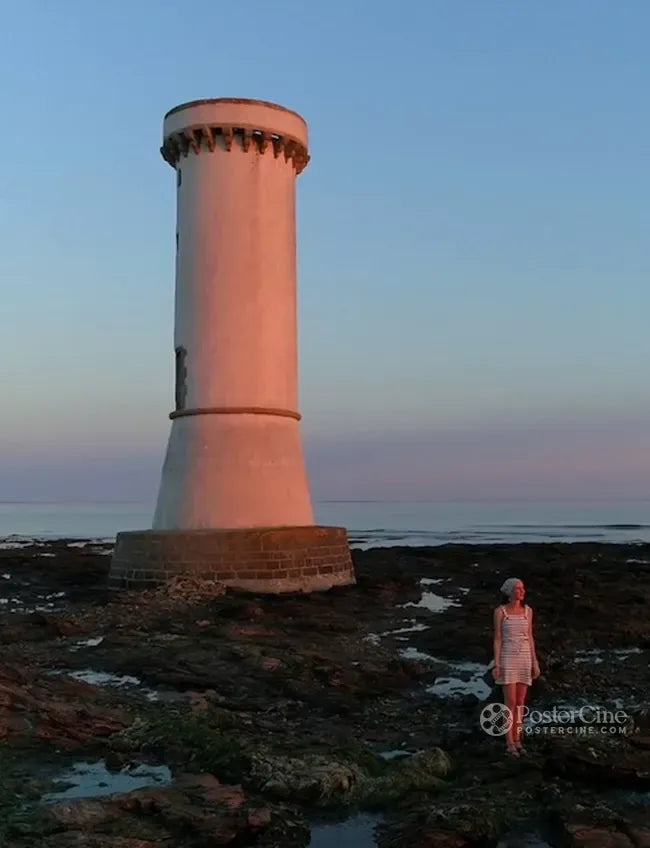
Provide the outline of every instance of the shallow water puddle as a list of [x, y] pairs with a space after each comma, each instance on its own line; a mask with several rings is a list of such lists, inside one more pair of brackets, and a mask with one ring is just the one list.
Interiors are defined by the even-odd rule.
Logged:
[[7, 550], [21, 549], [31, 547], [42, 547], [53, 540], [46, 537], [37, 537], [27, 536], [20, 534], [8, 534], [10, 535], [0, 537], [0, 549]]
[[523, 833], [521, 834], [507, 834], [501, 838], [497, 844], [496, 848], [551, 848], [551, 845], [536, 834], [532, 833]]
[[483, 679], [488, 667], [483, 665], [480, 671], [473, 671], [468, 667], [480, 665], [473, 663], [460, 664], [450, 666], [456, 670], [469, 672], [469, 679], [449, 676], [436, 678], [433, 684], [426, 687], [427, 693], [440, 697], [463, 697], [471, 694], [479, 701], [487, 700], [492, 694], [492, 687]]
[[78, 671], [68, 672], [67, 674], [74, 679], [95, 685], [109, 685], [119, 687], [131, 685], [136, 686], [142, 685], [142, 681], [137, 677], [126, 675], [121, 676], [106, 672], [97, 671], [90, 669], [84, 669]]
[[599, 664], [603, 662], [602, 651], [598, 650], [584, 650], [582, 651], [577, 651], [573, 661], [576, 663], [586, 663]]
[[455, 662], [449, 663], [449, 669], [463, 675], [462, 677], [456, 676], [437, 677], [432, 686], [427, 687], [427, 693], [445, 697], [463, 697], [467, 695], [472, 695], [480, 701], [484, 701], [492, 695], [492, 685], [486, 682], [484, 678], [488, 670], [488, 665], [474, 662]]
[[414, 619], [412, 619], [409, 624], [409, 626], [387, 631], [378, 635], [383, 636], [406, 633], [415, 632], [420, 632], [428, 629], [428, 626], [422, 623], [416, 623]]
[[381, 821], [381, 817], [365, 814], [360, 814], [343, 822], [337, 823], [315, 824], [312, 828], [309, 848], [374, 848], [377, 844], [374, 835], [375, 826]]
[[400, 650], [400, 656], [408, 660], [417, 660], [430, 661], [436, 663], [442, 662], [429, 654], [422, 652], [411, 646], [407, 647], [407, 648]]
[[480, 701], [486, 700], [492, 694], [492, 686], [486, 682], [484, 678], [489, 668], [486, 664], [471, 662], [449, 662], [420, 651], [411, 646], [400, 651], [400, 655], [406, 660], [421, 660], [430, 661], [464, 675], [460, 677], [450, 675], [437, 677], [431, 685], [427, 686], [426, 691], [439, 697], [462, 697], [468, 695], [473, 695]]
[[[440, 613], [453, 606], [459, 607], [461, 605], [457, 602], [439, 595], [433, 592], [423, 590], [421, 598], [418, 602], [410, 602], [400, 605], [402, 608], [409, 607], [415, 607], [424, 608], [435, 613]], [[444, 582], [444, 578], [421, 578], [419, 582], [422, 587], [434, 585], [439, 585]], [[466, 593], [469, 590], [461, 590]]]
[[56, 777], [56, 782], [69, 784], [67, 788], [58, 792], [46, 793], [40, 800], [47, 804], [67, 800], [82, 799], [132, 791], [136, 789], [154, 786], [168, 786], [172, 779], [168, 766], [152, 766], [141, 764], [132, 768], [128, 767], [118, 772], [110, 772], [106, 767], [105, 762], [102, 760], [94, 763], [86, 762], [77, 763]]
[[370, 642], [372, 644], [379, 645], [382, 637], [414, 632], [420, 632], [428, 629], [428, 625], [421, 623], [416, 623], [416, 619], [411, 619], [403, 621], [410, 626], [408, 626], [386, 631], [379, 633], [370, 633], [364, 637], [364, 641]]
[[25, 606], [21, 598], [11, 597], [13, 598], [0, 598], [0, 605], [10, 605], [8, 612], [12, 614], [32, 614], [38, 612], [46, 612], [51, 613], [55, 611], [56, 607], [55, 602], [40, 603], [29, 606]]
[[622, 649], [602, 649], [580, 650], [575, 652], [574, 663], [583, 663], [600, 664], [609, 658], [614, 658], [620, 661], [624, 661], [633, 655], [643, 654], [643, 650], [637, 647], [633, 647]]
[[400, 749], [396, 749], [387, 751], [379, 752], [378, 756], [387, 761], [398, 759], [409, 758], [414, 754], [410, 751]]
[[[489, 667], [485, 664], [469, 662], [447, 662], [409, 646], [400, 650], [399, 654], [405, 659], [431, 661], [456, 674], [438, 677], [425, 691], [439, 697], [448, 697], [452, 698], [472, 695], [481, 702], [490, 697], [493, 687], [483, 679]], [[433, 613], [440, 613], [451, 607], [461, 607], [460, 603], [452, 599], [443, 597], [433, 592], [423, 591], [420, 600], [399, 605], [402, 608], [411, 607], [424, 608]], [[391, 636], [398, 641], [408, 641], [407, 637], [400, 635], [427, 630], [431, 627], [412, 619], [404, 622], [407, 626], [379, 633], [369, 633], [364, 640], [379, 646], [382, 637]], [[438, 585], [445, 582], [444, 578], [421, 578], [419, 583], [423, 586]], [[468, 587], [457, 587], [465, 595], [470, 591]]]
[[[382, 821], [381, 817], [364, 814], [359, 814], [344, 822], [340, 823], [322, 824], [312, 827], [311, 838], [308, 848], [376, 848], [377, 843], [374, 834], [376, 826]], [[535, 833], [511, 833], [503, 836], [495, 848], [551, 848], [550, 844]]]
[[24, 600], [18, 597], [4, 598], [0, 598], [0, 604], [5, 605], [11, 605], [7, 612], [15, 614], [32, 614], [38, 612], [46, 612], [51, 613], [64, 608], [59, 602], [66, 597], [67, 592], [62, 591], [46, 594], [38, 594], [36, 603], [26, 604]]
[[99, 636], [97, 637], [91, 637], [87, 639], [76, 642], [74, 645], [70, 646], [70, 651], [76, 651], [84, 647], [95, 647], [102, 643], [104, 639], [104, 636]]
[[[174, 690], [167, 691], [162, 689], [158, 690], [145, 687], [140, 679], [131, 675], [119, 675], [108, 672], [99, 671], [92, 669], [83, 669], [74, 671], [57, 669], [47, 673], [56, 676], [64, 675], [78, 681], [97, 686], [109, 686], [134, 692], [145, 697], [151, 702], [157, 702], [161, 700], [174, 701], [182, 699], [182, 695]], [[86, 640], [86, 644], [98, 644], [97, 639], [103, 640], [103, 636], [92, 639]], [[72, 650], [79, 650], [77, 646], [73, 646]]]
[[[397, 609], [414, 608], [426, 609], [436, 614], [444, 612], [448, 608], [461, 606], [458, 602], [441, 596], [433, 592], [423, 590], [419, 601], [406, 603], [397, 605]], [[430, 625], [418, 622], [414, 619], [405, 619], [402, 624], [409, 625], [377, 633], [369, 633], [364, 640], [378, 646], [382, 638], [386, 636], [393, 636], [399, 641], [407, 641], [402, 634], [423, 631], [429, 629]], [[445, 582], [445, 578], [421, 578], [419, 582], [421, 586], [438, 585]], [[459, 587], [460, 592], [466, 593], [470, 590]]]
[[415, 607], [424, 608], [435, 613], [440, 613], [451, 607], [460, 607], [459, 603], [450, 599], [443, 597], [432, 592], [423, 592], [420, 601], [416, 602], [408, 602], [401, 607]]

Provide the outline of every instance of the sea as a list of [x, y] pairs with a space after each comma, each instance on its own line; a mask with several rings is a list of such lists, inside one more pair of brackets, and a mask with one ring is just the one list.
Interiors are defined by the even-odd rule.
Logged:
[[[474, 544], [538, 542], [568, 542], [587, 541], [632, 544], [650, 542], [650, 499], [644, 500], [589, 501], [567, 500], [527, 501], [402, 501], [368, 500], [360, 501], [324, 500], [314, 502], [315, 522], [321, 524], [347, 527], [351, 547], [366, 548], [385, 546], [431, 546], [447, 544]], [[0, 547], [19, 540], [64, 538], [113, 540], [119, 531], [150, 529], [154, 508], [150, 503], [16, 503], [0, 502]]]

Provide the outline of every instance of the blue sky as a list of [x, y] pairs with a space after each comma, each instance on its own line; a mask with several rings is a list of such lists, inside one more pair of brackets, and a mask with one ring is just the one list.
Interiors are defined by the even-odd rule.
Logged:
[[0, 136], [0, 258], [3, 425], [0, 431], [0, 499], [152, 499], [156, 493], [172, 404], [175, 179], [158, 154], [163, 113], [180, 102], [204, 97], [237, 96], [273, 100], [301, 112], [309, 123], [312, 161], [298, 183], [300, 398], [306, 455], [315, 498], [650, 497], [650, 400], [648, 392], [650, 289], [650, 195], [647, 37], [650, 9], [645, 1], [555, 0], [376, 2], [193, 2], [186, 8], [171, 0], [23, 2], [1, 4], [0, 62], [3, 84], [3, 132]]

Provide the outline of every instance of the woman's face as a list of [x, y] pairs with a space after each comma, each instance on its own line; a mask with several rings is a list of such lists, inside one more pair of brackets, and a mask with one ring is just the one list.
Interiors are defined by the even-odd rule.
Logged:
[[525, 587], [523, 581], [519, 580], [515, 585], [513, 589], [511, 597], [513, 601], [523, 601], [525, 594]]

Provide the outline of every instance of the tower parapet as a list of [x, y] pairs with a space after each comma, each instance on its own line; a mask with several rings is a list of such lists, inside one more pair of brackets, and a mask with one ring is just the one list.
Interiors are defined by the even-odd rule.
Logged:
[[274, 157], [284, 156], [285, 161], [291, 160], [297, 175], [301, 173], [309, 162], [307, 135], [307, 127], [303, 119], [296, 113], [266, 101], [222, 98], [195, 101], [176, 107], [166, 114], [164, 124], [164, 139], [161, 153], [165, 161], [175, 168], [182, 157], [187, 157], [189, 153], [213, 152], [219, 148], [227, 152], [238, 149], [244, 152], [257, 149], [260, 153], [271, 152]]

